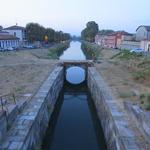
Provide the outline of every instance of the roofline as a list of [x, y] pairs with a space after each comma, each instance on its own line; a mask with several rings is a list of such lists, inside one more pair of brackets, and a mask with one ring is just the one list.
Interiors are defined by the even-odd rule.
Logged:
[[141, 27], [145, 27], [146, 30], [148, 31], [146, 27], [145, 25], [143, 25], [139, 26], [136, 30], [136, 31]]
[[[3, 29], [4, 30], [25, 30], [25, 27], [17, 26], [12, 26], [8, 27]], [[20, 29], [15, 28], [17, 29], [10, 29], [14, 27], [18, 27]]]

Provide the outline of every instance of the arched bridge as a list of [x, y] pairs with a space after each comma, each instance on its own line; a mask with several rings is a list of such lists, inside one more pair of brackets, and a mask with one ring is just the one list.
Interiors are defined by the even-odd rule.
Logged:
[[76, 67], [74, 66], [79, 67], [80, 67], [85, 70], [85, 79], [87, 79], [88, 67], [90, 67], [94, 66], [94, 65], [93, 61], [89, 60], [67, 60], [60, 62], [60, 65], [64, 67], [64, 75], [66, 75], [67, 69], [69, 69], [71, 67]]

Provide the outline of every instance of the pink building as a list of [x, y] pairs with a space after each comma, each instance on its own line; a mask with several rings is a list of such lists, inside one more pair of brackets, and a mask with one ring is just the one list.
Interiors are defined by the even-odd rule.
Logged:
[[95, 39], [95, 43], [96, 43], [102, 46], [102, 47], [113, 48], [120, 48], [120, 43], [121, 45], [122, 41], [127, 40], [132, 40], [133, 36], [133, 35], [123, 31], [117, 31], [119, 32], [110, 33], [112, 34], [102, 35], [100, 34], [96, 35]]

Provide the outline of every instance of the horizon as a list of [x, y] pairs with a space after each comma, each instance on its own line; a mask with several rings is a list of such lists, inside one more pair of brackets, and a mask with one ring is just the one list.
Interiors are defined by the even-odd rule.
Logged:
[[1, 1], [1, 5], [6, 6], [9, 12], [3, 13], [6, 8], [2, 7], [0, 11], [0, 16], [1, 20], [0, 25], [5, 28], [9, 26], [15, 25], [16, 23], [20, 26], [26, 26], [26, 24], [31, 22], [38, 23], [46, 28], [50, 27], [58, 31], [61, 30], [70, 34], [73, 35], [79, 36], [82, 30], [86, 27], [86, 23], [89, 21], [95, 21], [99, 26], [99, 30], [106, 29], [111, 29], [116, 31], [121, 30], [126, 31], [130, 33], [135, 33], [138, 26], [143, 25], [150, 25], [149, 8], [150, 1], [148, 0], [139, 1], [133, 0], [132, 1], [128, 0], [124, 2], [120, 2], [120, 0], [96, 0], [92, 1], [88, 0], [78, 0], [74, 2], [67, 0], [60, 1], [60, 0], [51, 1], [47, 0], [14, 0], [12, 1], [6, 0], [2, 2]]

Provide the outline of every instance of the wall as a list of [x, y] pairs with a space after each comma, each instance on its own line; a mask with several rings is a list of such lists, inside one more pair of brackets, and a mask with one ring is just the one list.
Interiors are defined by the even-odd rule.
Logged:
[[27, 101], [23, 100], [19, 102], [15, 105], [8, 106], [8, 108], [7, 108], [9, 111], [8, 110], [6, 114], [6, 111], [1, 111], [0, 114], [0, 142], [4, 139], [7, 133], [7, 132], [15, 119], [18, 114], [23, 110], [27, 103]]
[[0, 48], [2, 48], [6, 49], [10, 47], [18, 47], [19, 45], [19, 40], [0, 40]]
[[141, 48], [145, 50], [143, 51], [149, 51], [150, 53], [150, 41], [141, 41]]
[[130, 102], [129, 101], [124, 103], [125, 107], [125, 110], [126, 108], [129, 115], [130, 113], [130, 115], [134, 121], [136, 125], [142, 132], [143, 133], [145, 134], [145, 138], [149, 143], [150, 145], [150, 140], [149, 142], [150, 136], [150, 112], [143, 111], [138, 105], [134, 105]]
[[22, 30], [6, 30], [4, 31], [9, 32], [10, 35], [14, 35], [14, 37], [16, 32], [16, 37], [18, 37], [20, 41], [22, 41], [24, 37], [23, 34]]
[[56, 67], [50, 75], [45, 81], [36, 94], [26, 107], [22, 113], [17, 117], [15, 122], [12, 126], [10, 132], [8, 132], [7, 137], [4, 142], [0, 145], [0, 149], [15, 150], [33, 150], [37, 149], [43, 138], [45, 133], [48, 126], [49, 120], [54, 109], [55, 104], [61, 90], [63, 86], [64, 78], [64, 72], [63, 67]]
[[111, 93], [110, 89], [107, 86], [99, 74], [94, 67], [89, 67], [88, 70], [88, 85], [89, 91], [90, 91], [95, 104], [99, 119], [101, 122], [101, 123], [104, 133], [108, 149], [109, 150], [139, 150], [139, 149], [136, 144], [135, 139], [134, 133], [129, 129], [129, 125], [127, 121], [125, 120], [124, 113], [120, 110], [112, 96]]
[[140, 42], [130, 41], [123, 41], [120, 46], [120, 49], [125, 49], [132, 50], [130, 49], [140, 48]]
[[148, 38], [147, 33], [147, 29], [146, 31], [145, 27], [142, 26], [138, 28], [136, 32], [136, 41], [139, 41], [144, 40]]

